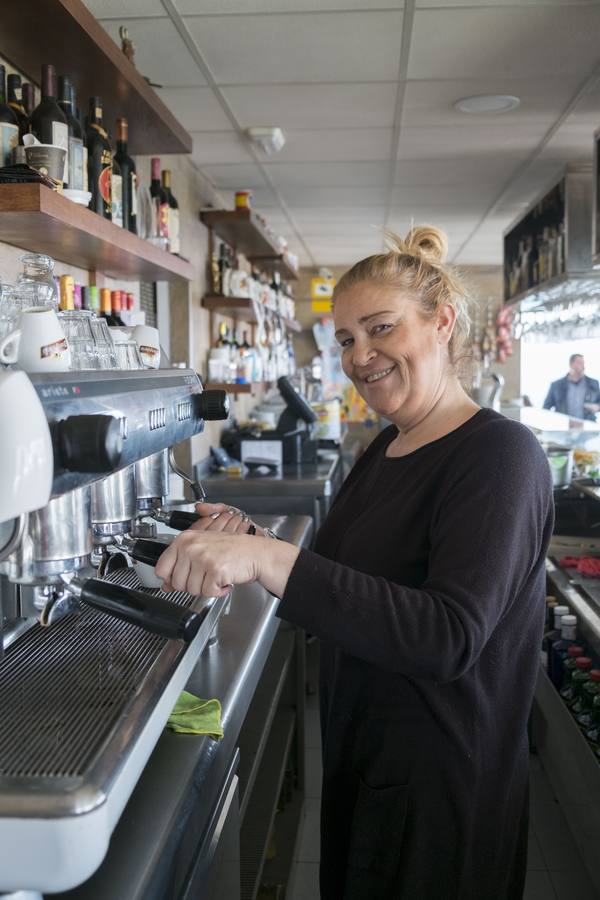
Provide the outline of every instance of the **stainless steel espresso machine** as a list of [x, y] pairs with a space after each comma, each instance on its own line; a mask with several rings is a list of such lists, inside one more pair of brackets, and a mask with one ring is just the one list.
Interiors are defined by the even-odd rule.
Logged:
[[227, 598], [211, 600], [142, 587], [133, 560], [155, 565], [165, 545], [156, 539], [156, 521], [168, 521], [172, 527], [188, 527], [196, 516], [164, 510], [168, 492], [168, 455], [172, 446], [202, 431], [204, 420], [227, 418], [228, 404], [225, 392], [204, 392], [195, 371], [181, 370], [78, 372], [30, 376], [50, 427], [54, 469], [51, 499], [45, 508], [21, 515], [0, 527], [0, 711], [0, 894], [21, 891], [48, 893], [67, 890], [86, 880], [102, 862], [113, 829], [181, 691], [227, 603]]

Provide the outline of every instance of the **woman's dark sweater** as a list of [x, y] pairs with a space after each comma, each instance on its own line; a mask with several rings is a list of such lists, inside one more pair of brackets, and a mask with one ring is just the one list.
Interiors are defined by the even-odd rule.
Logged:
[[386, 458], [385, 451], [398, 432], [393, 425], [376, 438], [347, 478], [318, 536], [315, 551], [301, 550], [277, 612], [321, 639], [321, 709], [324, 767], [322, 806], [321, 893], [324, 900], [516, 900], [521, 897], [526, 864], [528, 759], [526, 725], [534, 691], [544, 617], [545, 555], [553, 527], [553, 499], [549, 466], [537, 441], [526, 428], [490, 410], [482, 410], [460, 428], [402, 458]]

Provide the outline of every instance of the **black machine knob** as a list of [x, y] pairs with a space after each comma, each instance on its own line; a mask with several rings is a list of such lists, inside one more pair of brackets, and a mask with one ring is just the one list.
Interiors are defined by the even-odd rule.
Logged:
[[206, 390], [196, 396], [197, 400], [196, 412], [199, 417], [206, 421], [224, 420], [228, 418], [230, 410], [230, 404], [229, 397], [226, 391], [220, 390]]
[[117, 418], [109, 415], [95, 414], [97, 415], [74, 415], [51, 425], [55, 462], [55, 468], [76, 472], [110, 472], [119, 466], [122, 457], [123, 445], [120, 422]]

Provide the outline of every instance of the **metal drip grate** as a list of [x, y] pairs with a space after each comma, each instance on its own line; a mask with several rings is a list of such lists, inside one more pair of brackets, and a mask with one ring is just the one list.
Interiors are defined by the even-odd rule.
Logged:
[[[84, 606], [80, 613], [69, 615], [47, 630], [36, 625], [11, 646], [0, 663], [0, 778], [35, 778], [58, 779], [81, 777], [90, 767], [113, 733], [145, 679], [168, 642], [176, 661], [186, 650], [183, 646]], [[134, 571], [122, 569], [109, 576], [107, 580], [160, 595], [160, 590], [142, 588]], [[171, 593], [163, 596], [181, 606], [189, 606], [196, 598], [184, 593]]]

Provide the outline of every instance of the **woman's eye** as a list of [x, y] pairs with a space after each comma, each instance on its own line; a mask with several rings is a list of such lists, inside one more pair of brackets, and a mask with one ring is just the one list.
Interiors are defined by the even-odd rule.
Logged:
[[353, 339], [351, 338], [347, 338], [342, 340], [339, 342], [341, 348], [345, 348], [351, 345], [353, 341]]
[[389, 324], [382, 323], [382, 324], [375, 325], [371, 331], [372, 335], [383, 333], [389, 330], [392, 326]]

